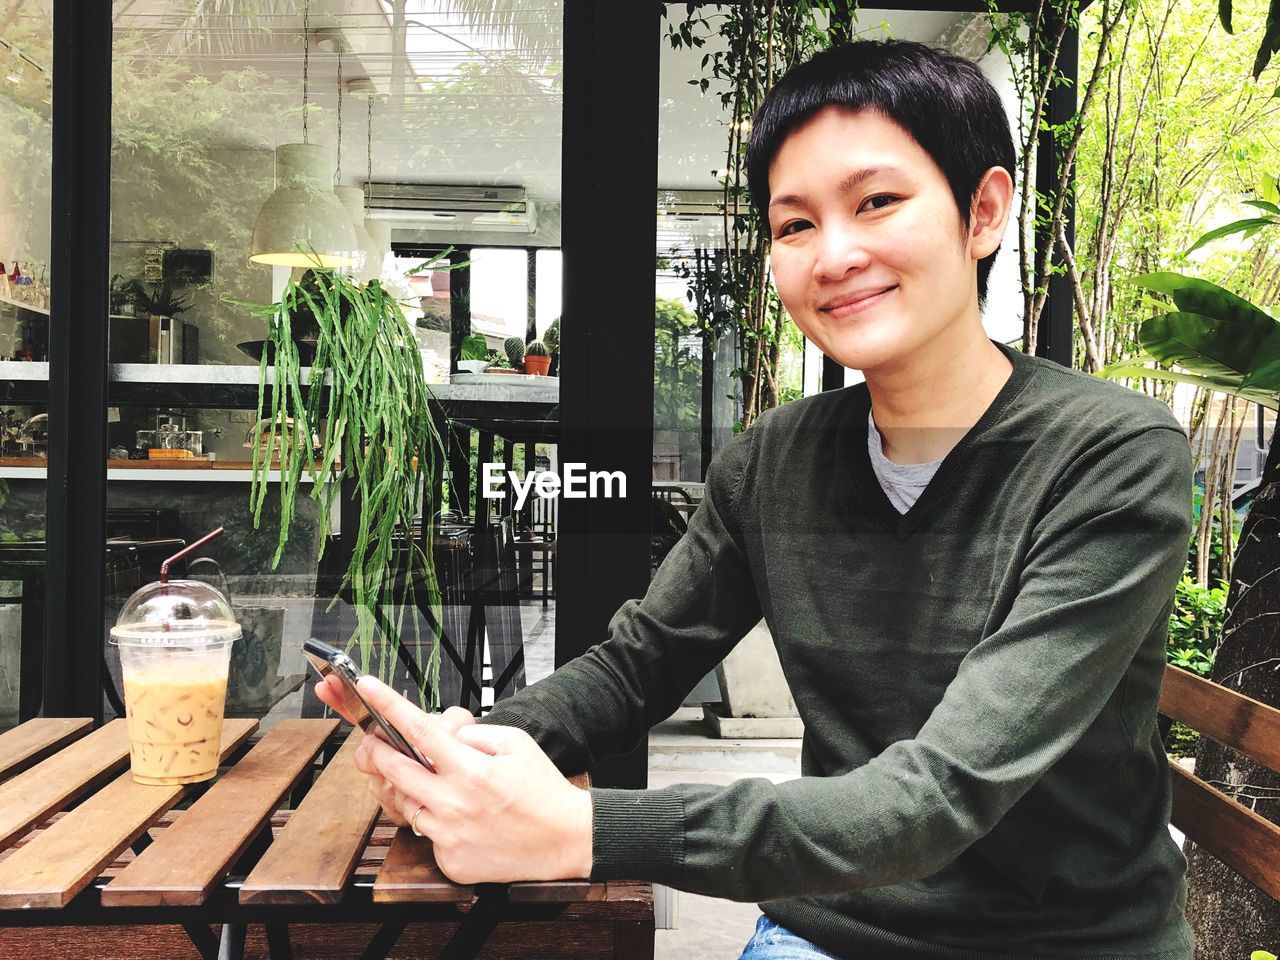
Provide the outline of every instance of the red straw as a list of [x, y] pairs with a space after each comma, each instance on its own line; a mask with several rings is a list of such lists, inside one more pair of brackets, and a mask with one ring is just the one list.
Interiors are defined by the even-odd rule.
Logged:
[[225, 532], [225, 528], [220, 526], [214, 530], [163, 561], [160, 566], [159, 578], [161, 583], [168, 583], [169, 567], [173, 562], [183, 558], [221, 535]]

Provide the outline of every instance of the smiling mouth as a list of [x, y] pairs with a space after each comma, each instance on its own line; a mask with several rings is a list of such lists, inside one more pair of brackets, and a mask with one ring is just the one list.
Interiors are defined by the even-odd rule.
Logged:
[[897, 289], [897, 285], [891, 285], [874, 293], [819, 308], [819, 312], [835, 318], [839, 318], [859, 312], [876, 304], [893, 291]]

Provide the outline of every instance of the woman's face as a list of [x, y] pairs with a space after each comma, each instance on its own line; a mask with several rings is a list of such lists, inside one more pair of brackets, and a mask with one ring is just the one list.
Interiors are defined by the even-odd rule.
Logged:
[[787, 136], [769, 170], [772, 274], [782, 301], [802, 332], [829, 356], [845, 366], [865, 370], [895, 370], [929, 344], [945, 342], [944, 331], [964, 318], [978, 323], [976, 261], [999, 246], [974, 241], [965, 230], [946, 179], [934, 161], [905, 130], [875, 111], [827, 107]]

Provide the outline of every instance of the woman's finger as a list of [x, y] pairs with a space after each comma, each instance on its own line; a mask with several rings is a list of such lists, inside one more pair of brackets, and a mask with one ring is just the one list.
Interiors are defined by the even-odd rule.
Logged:
[[400, 819], [403, 820], [403, 825], [408, 827], [416, 833], [426, 836], [432, 836], [435, 832], [436, 823], [432, 815], [429, 807], [408, 795], [400, 794]]
[[357, 752], [357, 763], [361, 761], [360, 754], [369, 768], [366, 772], [379, 775], [387, 780], [401, 792], [414, 796], [431, 796], [435, 782], [439, 779], [437, 775], [377, 737], [368, 736], [363, 740]]
[[345, 707], [345, 692], [341, 685], [341, 681], [334, 675], [323, 678], [316, 683], [315, 690], [318, 699], [332, 710], [340, 715], [350, 723], [355, 723], [347, 713]]
[[[411, 743], [443, 773], [466, 770], [476, 762], [477, 752], [462, 745], [453, 735], [453, 731], [446, 728], [443, 716], [432, 716], [421, 710], [395, 691], [375, 678], [367, 675], [360, 678], [359, 687], [364, 699], [384, 716]], [[456, 711], [450, 715], [450, 723], [462, 722]]]
[[390, 820], [398, 826], [408, 826], [401, 813], [406, 803], [402, 793], [380, 777], [371, 777], [368, 782], [370, 792], [378, 802]]

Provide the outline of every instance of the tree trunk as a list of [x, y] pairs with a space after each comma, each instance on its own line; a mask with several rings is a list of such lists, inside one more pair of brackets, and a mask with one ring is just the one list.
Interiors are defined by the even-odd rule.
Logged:
[[[1259, 491], [1241, 530], [1229, 592], [1226, 618], [1212, 673], [1212, 680], [1272, 706], [1280, 706], [1280, 427], [1273, 433]], [[1186, 914], [1197, 938], [1196, 960], [1240, 960], [1259, 948], [1274, 950], [1280, 942], [1280, 905], [1189, 841], [1187, 845], [1189, 898]], [[1203, 737], [1196, 752], [1196, 774], [1268, 819], [1280, 822], [1280, 775]]]

